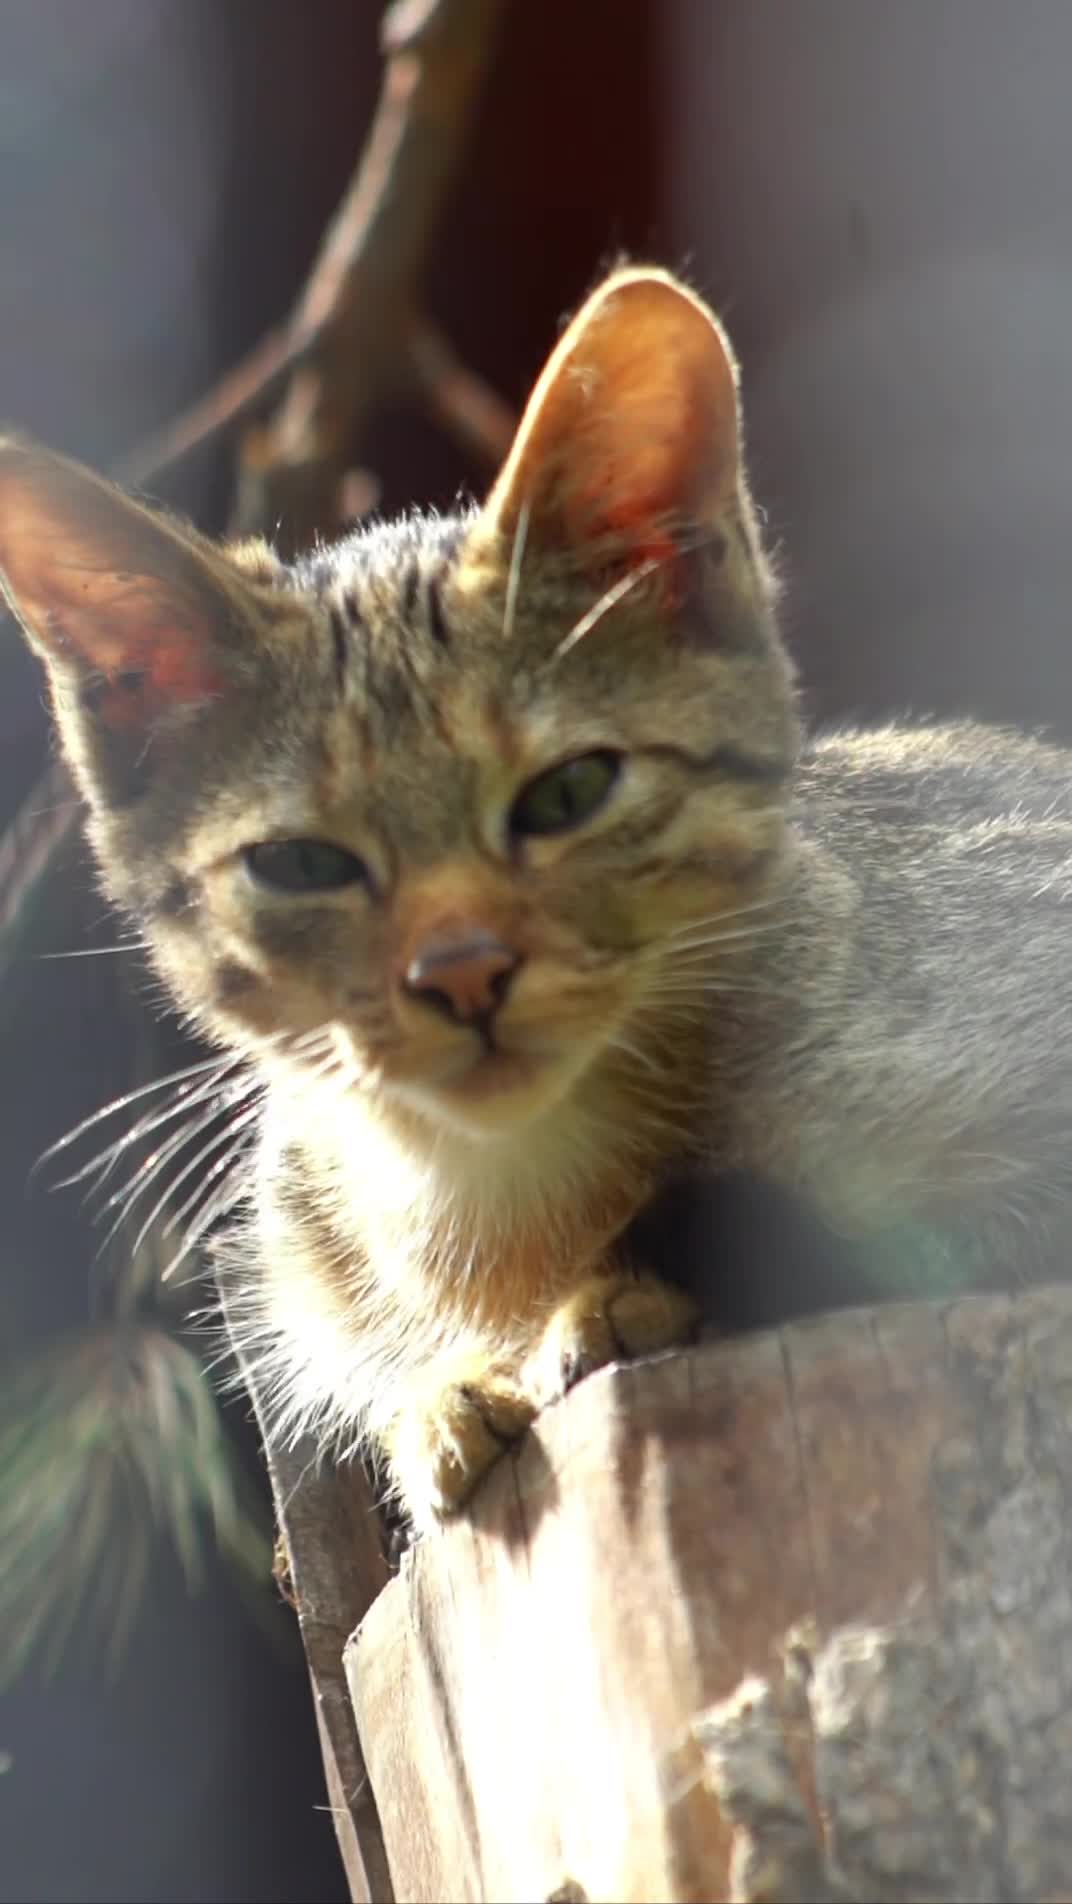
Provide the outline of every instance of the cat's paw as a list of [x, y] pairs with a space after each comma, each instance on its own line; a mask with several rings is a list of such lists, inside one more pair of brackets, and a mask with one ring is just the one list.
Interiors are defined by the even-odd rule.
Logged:
[[388, 1452], [393, 1473], [406, 1508], [418, 1533], [427, 1532], [462, 1508], [484, 1473], [523, 1435], [536, 1413], [535, 1405], [508, 1374], [486, 1370], [463, 1379], [448, 1379], [399, 1415], [388, 1437]]
[[675, 1286], [649, 1275], [612, 1272], [590, 1278], [568, 1296], [552, 1316], [531, 1364], [530, 1385], [542, 1405], [562, 1395], [585, 1375], [612, 1362], [632, 1359], [684, 1345], [696, 1336], [699, 1316], [692, 1299]]

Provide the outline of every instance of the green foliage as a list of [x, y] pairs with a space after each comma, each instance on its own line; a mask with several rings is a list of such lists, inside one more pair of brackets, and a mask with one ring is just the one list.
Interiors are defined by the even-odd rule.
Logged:
[[8, 1382], [0, 1411], [0, 1684], [35, 1660], [54, 1671], [78, 1620], [90, 1619], [113, 1663], [118, 1659], [145, 1584], [154, 1536], [167, 1535], [191, 1589], [201, 1581], [207, 1537], [245, 1573], [267, 1580], [272, 1557], [263, 1519], [252, 1507], [225, 1439], [221, 1418], [199, 1361], [164, 1329], [150, 1324], [105, 1324], [49, 1346]]
[[[56, 1273], [48, 1263], [0, 1264], [0, 1687], [33, 1665], [55, 1672], [72, 1637], [84, 1629], [114, 1666], [138, 1612], [155, 1544], [169, 1542], [191, 1590], [202, 1580], [208, 1545], [213, 1542], [241, 1575], [267, 1585], [272, 1568], [268, 1518], [232, 1449], [209, 1377], [199, 1359], [170, 1329], [183, 1298], [162, 1288], [161, 1273], [172, 1255], [155, 1224], [135, 1248], [121, 1229], [99, 1260], [87, 1213], [85, 1233], [87, 1327], [32, 1348], [19, 1294], [24, 1279]], [[7, 1046], [27, 1013], [36, 1015], [38, 959], [79, 942], [79, 891], [84, 894], [86, 853], [77, 835], [78, 800], [59, 762], [47, 768], [0, 837], [0, 1041]], [[145, 988], [137, 962], [107, 960], [116, 982], [104, 994], [116, 1048], [134, 1090], [168, 1068], [156, 1024], [136, 990]], [[93, 1011], [102, 1007], [99, 958], [78, 958], [66, 969]], [[3, 678], [2, 639], [10, 627], [0, 619], [0, 683]], [[66, 1105], [56, 1105], [56, 1128], [63, 1131]]]

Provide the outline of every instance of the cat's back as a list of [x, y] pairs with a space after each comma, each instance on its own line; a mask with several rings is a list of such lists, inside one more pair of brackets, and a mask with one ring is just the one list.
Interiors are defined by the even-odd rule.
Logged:
[[1004, 1065], [1051, 1063], [1053, 1013], [1072, 1011], [1072, 751], [1005, 729], [967, 722], [842, 731], [814, 740], [802, 761], [794, 812], [795, 828], [806, 845], [797, 902], [826, 936], [827, 954], [818, 969], [839, 968], [839, 1016], [847, 1037], [861, 1017], [897, 1023], [904, 1039], [935, 1041], [937, 1053], [998, 1052]]
[[[855, 879], [872, 889], [912, 882], [937, 901], [981, 903], [1002, 884], [1017, 892], [1072, 904], [1072, 752], [1021, 733], [974, 722], [949, 724], [890, 725], [866, 730], [844, 730], [813, 739], [802, 758], [793, 818], [803, 837], [830, 850], [851, 867]], [[1043, 891], [1039, 876], [1057, 881]]]
[[851, 826], [857, 818], [871, 826], [937, 825], [952, 828], [1004, 817], [1072, 823], [1072, 751], [1024, 733], [979, 722], [892, 724], [871, 728], [847, 728], [816, 736], [805, 750], [800, 770], [798, 820], [806, 827], [831, 821]]
[[1059, 1028], [1072, 1017], [1072, 754], [1044, 742], [980, 724], [888, 726], [834, 733], [810, 742], [801, 763], [792, 816], [798, 842], [763, 978], [783, 1003], [778, 1033], [759, 1062], [738, 1149], [794, 1183], [805, 1183], [835, 1227], [894, 1222], [896, 1213], [1031, 1193], [1038, 1180], [1064, 1184], [1072, 1117], [1072, 1074]]

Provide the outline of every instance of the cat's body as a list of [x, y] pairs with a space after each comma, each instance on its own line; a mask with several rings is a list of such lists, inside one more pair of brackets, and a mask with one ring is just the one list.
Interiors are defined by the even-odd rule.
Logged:
[[[444, 1139], [427, 1149], [419, 1129], [356, 1106], [281, 1103], [268, 1116], [258, 1258], [283, 1272], [247, 1283], [259, 1335], [296, 1423], [316, 1419], [357, 1430], [377, 1401], [393, 1414], [403, 1373], [417, 1384], [442, 1352], [516, 1365], [540, 1342], [542, 1326], [586, 1262], [595, 1262], [662, 1181], [693, 1173], [747, 1173], [803, 1194], [834, 1233], [851, 1237], [878, 1287], [911, 1287], [920, 1251], [955, 1251], [965, 1281], [991, 1271], [1015, 1278], [1044, 1266], [1051, 1227], [1072, 1202], [1072, 1061], [1060, 1025], [1072, 1022], [1072, 961], [1066, 956], [1072, 892], [1072, 778], [1065, 753], [1013, 734], [969, 725], [839, 733], [803, 752], [784, 852], [757, 905], [739, 921], [743, 951], [707, 967], [712, 994], [683, 1051], [653, 1037], [661, 1123], [649, 1146], [644, 1133], [654, 1091], [641, 1080], [638, 1104], [600, 1148], [608, 1178], [577, 1182], [578, 1133], [557, 1116], [487, 1150]], [[353, 1253], [364, 1246], [399, 1275], [394, 1288], [375, 1270], [360, 1295]]]
[[11, 601], [49, 660], [64, 741], [91, 799], [93, 838], [112, 893], [141, 919], [171, 990], [197, 1023], [250, 1059], [266, 1085], [248, 1214], [228, 1250], [234, 1313], [276, 1396], [282, 1428], [386, 1449], [396, 1486], [419, 1526], [452, 1509], [540, 1403], [599, 1362], [684, 1339], [692, 1306], [630, 1259], [622, 1237], [669, 1177], [744, 1172], [804, 1194], [826, 1222], [885, 1258], [927, 1246], [1029, 1260], [1068, 1199], [1072, 1080], [1062, 1028], [1071, 1023], [1072, 761], [1054, 748], [971, 725], [844, 734], [800, 749], [791, 672], [772, 625], [771, 587], [739, 466], [735, 376], [724, 339], [700, 303], [660, 273], [616, 276], [587, 305], [551, 359], [490, 503], [467, 517], [375, 528], [289, 572], [260, 547], [228, 555], [140, 512], [86, 475], [19, 444], [0, 450], [0, 565]]
[[[914, 1237], [916, 1223], [987, 1248], [1020, 1232], [1014, 1253], [1023, 1265], [1043, 1242], [1043, 1218], [1072, 1188], [1072, 1069], [1061, 1031], [1072, 1003], [1067, 941], [1072, 903], [1072, 761], [1064, 751], [1007, 731], [966, 723], [847, 732], [818, 740], [802, 756], [789, 820], [799, 846], [798, 875], [778, 928], [756, 952], [752, 977], [792, 996], [784, 1031], [764, 1047], [760, 1034], [749, 1049], [765, 1052], [737, 1106], [755, 1100], [741, 1143], [751, 1165], [805, 1189], [833, 1229], [866, 1237]], [[1025, 1244], [1021, 1213], [1031, 1205], [1035, 1235]]]

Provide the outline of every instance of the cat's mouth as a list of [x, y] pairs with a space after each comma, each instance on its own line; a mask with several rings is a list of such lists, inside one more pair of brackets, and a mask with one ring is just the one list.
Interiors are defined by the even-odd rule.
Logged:
[[538, 1077], [546, 1073], [551, 1060], [551, 1055], [511, 1049], [495, 1044], [483, 1047], [468, 1064], [449, 1078], [444, 1087], [447, 1094], [475, 1102], [530, 1087]]
[[468, 1050], [455, 1052], [448, 1063], [400, 1083], [403, 1095], [419, 1102], [426, 1111], [450, 1124], [460, 1122], [489, 1133], [521, 1124], [545, 1111], [566, 1094], [577, 1069], [575, 1052], [570, 1063], [561, 1045], [543, 1042], [521, 1045], [500, 1040], [476, 1042]]

